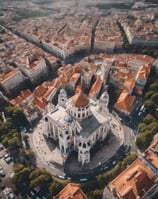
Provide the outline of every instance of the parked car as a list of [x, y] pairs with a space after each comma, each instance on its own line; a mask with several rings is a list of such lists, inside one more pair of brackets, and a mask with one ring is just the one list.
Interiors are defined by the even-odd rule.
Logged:
[[0, 150], [3, 150], [4, 148], [3, 144], [0, 143]]
[[12, 158], [8, 153], [4, 155], [4, 159], [8, 165], [12, 160]]
[[6, 187], [3, 191], [4, 194], [7, 199], [14, 199], [15, 197], [13, 191], [10, 187]]
[[125, 154], [129, 153], [129, 152], [131, 148], [131, 146], [130, 145], [126, 145], [124, 150]]
[[4, 159], [8, 158], [10, 156], [7, 152], [4, 156]]
[[3, 168], [1, 168], [0, 171], [0, 176], [4, 177], [5, 176], [5, 172]]
[[33, 189], [36, 193], [39, 193], [40, 191], [40, 189], [36, 187]]
[[31, 189], [30, 194], [33, 198], [35, 196], [35, 192], [32, 190]]

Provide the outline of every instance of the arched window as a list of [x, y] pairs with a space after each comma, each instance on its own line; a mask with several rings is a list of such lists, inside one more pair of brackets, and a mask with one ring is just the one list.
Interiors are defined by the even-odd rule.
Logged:
[[86, 144], [84, 142], [83, 147], [84, 148], [86, 148]]

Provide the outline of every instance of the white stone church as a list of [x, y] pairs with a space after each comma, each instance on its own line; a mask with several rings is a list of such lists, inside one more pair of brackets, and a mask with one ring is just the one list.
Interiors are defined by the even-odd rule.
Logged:
[[90, 162], [90, 156], [91, 156], [90, 152], [93, 146], [95, 147], [96, 142], [101, 142], [105, 140], [107, 136], [110, 132], [110, 127], [109, 120], [110, 120], [107, 107], [109, 102], [109, 98], [107, 92], [103, 93], [99, 100], [95, 101], [91, 99], [81, 91], [77, 92], [72, 98], [68, 98], [65, 90], [61, 88], [58, 98], [58, 103], [56, 107], [53, 111], [48, 113], [45, 119], [46, 126], [44, 134], [47, 138], [51, 138], [58, 141], [59, 145], [59, 149], [65, 159], [67, 158], [71, 151], [78, 151], [78, 161], [83, 165]]

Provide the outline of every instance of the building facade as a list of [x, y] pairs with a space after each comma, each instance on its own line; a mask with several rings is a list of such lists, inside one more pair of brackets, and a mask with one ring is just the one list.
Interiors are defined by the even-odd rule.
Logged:
[[22, 73], [20, 72], [22, 71], [16, 70], [12, 70], [14, 71], [10, 71], [4, 74], [0, 75], [0, 84], [3, 89], [7, 94], [11, 95], [21, 90], [23, 86], [26, 79]]
[[68, 98], [65, 90], [61, 88], [58, 98], [58, 104], [55, 109], [55, 110], [50, 113], [48, 113], [45, 119], [45, 126], [44, 135], [48, 138], [53, 138], [54, 140], [58, 140], [59, 145], [59, 149], [65, 159], [67, 158], [69, 154], [73, 151], [78, 151], [78, 161], [83, 165], [90, 162], [91, 154], [91, 150], [95, 145], [96, 143], [104, 141], [110, 132], [110, 127], [108, 113], [108, 109], [107, 107], [109, 100], [107, 92], [103, 93], [98, 102], [88, 98], [82, 91], [78, 91], [72, 98]]

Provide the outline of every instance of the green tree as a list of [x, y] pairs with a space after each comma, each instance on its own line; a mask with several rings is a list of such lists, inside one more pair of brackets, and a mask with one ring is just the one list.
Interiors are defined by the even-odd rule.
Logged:
[[29, 145], [29, 136], [26, 134], [25, 133], [22, 137], [22, 139], [24, 142], [27, 148], [31, 147]]
[[136, 139], [136, 146], [141, 150], [143, 150], [147, 148], [151, 142], [153, 138], [152, 134], [148, 131], [145, 131], [145, 132], [138, 135]]
[[114, 104], [117, 100], [121, 92], [121, 91], [117, 89], [119, 88], [115, 88], [111, 83], [108, 88], [108, 91], [110, 100], [109, 100], [111, 104]]
[[[113, 169], [103, 174], [98, 176], [97, 179], [98, 184], [101, 189], [105, 187], [105, 185], [106, 185], [111, 181], [123, 170], [134, 161], [137, 157], [138, 156], [134, 153], [131, 154], [124, 159], [124, 160], [119, 162]], [[97, 185], [96, 187], [98, 187]]]
[[15, 165], [14, 169], [14, 173], [15, 173], [12, 180], [15, 185], [18, 189], [19, 190], [22, 192], [26, 190], [25, 189], [29, 187], [29, 178], [31, 171], [32, 170], [28, 167], [24, 167], [24, 165], [20, 164], [16, 165]]
[[158, 93], [154, 93], [151, 97], [151, 100], [156, 104], [158, 104]]
[[147, 129], [149, 130], [152, 136], [154, 136], [158, 131], [158, 122], [156, 121], [154, 121], [149, 124]]
[[[144, 118], [143, 121], [146, 125], [143, 127], [147, 128], [146, 124], [147, 125], [148, 125], [152, 122], [156, 120], [155, 119], [151, 114], [147, 114]], [[139, 126], [139, 128], [140, 128], [140, 127]]]
[[18, 164], [14, 165], [14, 172], [17, 173], [23, 169], [24, 167], [24, 165], [22, 164]]
[[2, 136], [2, 141], [1, 141], [3, 145], [7, 148], [8, 146], [8, 139], [7, 135], [3, 135], [5, 136]]
[[147, 125], [144, 123], [140, 123], [138, 126], [138, 127], [140, 133], [144, 132], [145, 129], [146, 131]]
[[8, 120], [6, 122], [0, 121], [0, 136], [2, 136], [4, 134], [8, 133], [12, 127], [12, 125], [10, 121], [11, 120], [6, 119]]
[[97, 189], [93, 191], [92, 191], [90, 195], [90, 198], [95, 199], [102, 199], [103, 194], [103, 190], [101, 189]]
[[64, 188], [65, 184], [59, 183], [58, 181], [54, 180], [53, 181], [50, 186], [49, 188], [49, 192], [50, 196], [55, 196], [56, 195]]
[[8, 147], [10, 148], [8, 148], [11, 153], [13, 154], [18, 153], [20, 146], [20, 142], [18, 138], [19, 137], [15, 137], [8, 140]]
[[145, 100], [150, 99], [151, 99], [152, 95], [156, 92], [152, 91], [148, 91], [145, 95]]
[[31, 188], [36, 187], [40, 188], [39, 189], [44, 191], [47, 192], [49, 188], [49, 186], [52, 182], [53, 181], [52, 177], [50, 173], [43, 169], [37, 169], [33, 171], [30, 175], [30, 186]]
[[5, 113], [6, 117], [11, 118], [13, 119], [14, 125], [14, 126], [18, 127], [19, 126], [24, 126], [28, 124], [27, 120], [24, 114], [23, 113], [22, 109], [20, 107], [16, 106], [9, 106], [5, 108]]
[[147, 113], [149, 113], [153, 114], [155, 112], [156, 106], [154, 102], [151, 100], [149, 99], [145, 101], [144, 106], [146, 110]]
[[34, 157], [34, 152], [30, 149], [25, 150], [27, 149], [21, 149], [20, 152], [20, 156], [22, 157], [27, 161], [32, 161], [32, 160]]
[[154, 83], [150, 85], [149, 89], [156, 91], [158, 91], [158, 83]]

